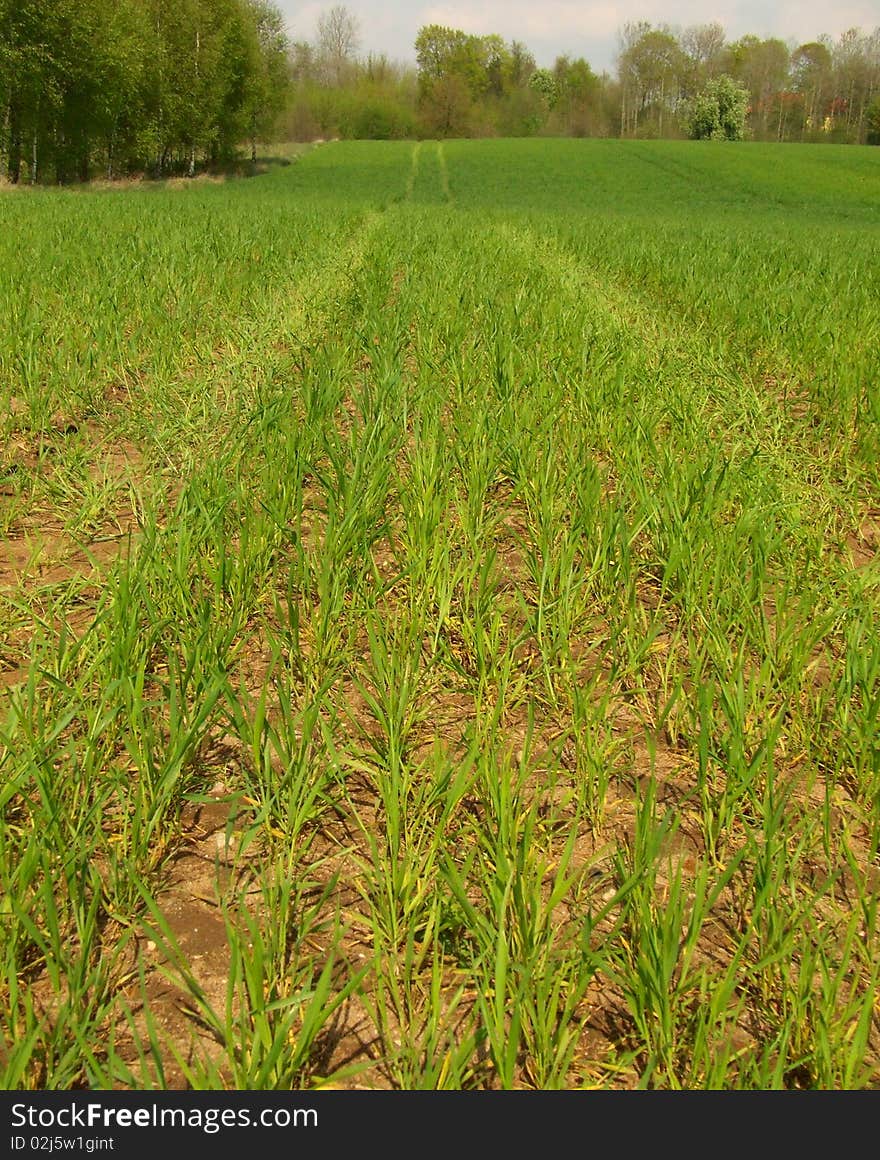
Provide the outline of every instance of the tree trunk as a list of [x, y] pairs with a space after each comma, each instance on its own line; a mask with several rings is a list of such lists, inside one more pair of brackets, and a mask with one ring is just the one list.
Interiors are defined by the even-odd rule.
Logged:
[[[200, 73], [200, 30], [197, 24], [195, 36], [195, 50], [194, 73], [197, 86]], [[195, 144], [194, 141], [190, 148], [188, 170], [188, 176], [192, 179], [195, 175]]]
[[661, 80], [660, 104], [659, 113], [659, 125], [658, 129], [659, 135], [662, 139], [663, 133], [663, 117], [665, 98], [665, 76]]
[[56, 163], [55, 167], [56, 173], [56, 183], [63, 186], [67, 181], [67, 162], [66, 141], [62, 132], [58, 131], [56, 135], [55, 150]]
[[32, 186], [37, 185], [38, 161], [38, 135], [35, 128], [33, 135], [30, 182]]
[[13, 184], [18, 184], [20, 175], [22, 152], [21, 130], [18, 110], [10, 106], [9, 122], [10, 142], [9, 146], [8, 179]]
[[870, 106], [873, 94], [873, 88], [869, 80], [868, 86], [863, 87], [861, 93], [861, 98], [856, 127], [857, 143], [864, 143], [864, 127], [867, 108]]

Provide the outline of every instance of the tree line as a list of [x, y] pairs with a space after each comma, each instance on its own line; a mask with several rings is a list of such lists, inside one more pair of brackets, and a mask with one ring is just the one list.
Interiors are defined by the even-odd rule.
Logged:
[[421, 28], [415, 43], [416, 67], [395, 64], [382, 55], [359, 55], [360, 32], [356, 19], [339, 4], [322, 16], [315, 42], [294, 41], [291, 51], [292, 96], [286, 122], [289, 133], [298, 137], [520, 136], [538, 134], [584, 136], [661, 137], [700, 135], [699, 126], [706, 123], [706, 98], [733, 88], [743, 94], [744, 134], [758, 140], [880, 143], [880, 27], [869, 34], [853, 28], [834, 40], [826, 36], [799, 45], [749, 34], [731, 42], [720, 24], [709, 23], [678, 30], [645, 22], [630, 23], [621, 28], [615, 72], [597, 74], [583, 57], [562, 54], [550, 67], [539, 68], [527, 45], [495, 35], [475, 35], [435, 24]]
[[748, 135], [760, 140], [805, 140], [861, 143], [880, 133], [880, 26], [871, 35], [852, 28], [834, 41], [827, 36], [794, 47], [777, 38], [762, 39], [751, 34], [729, 43], [721, 26], [716, 23], [692, 27], [677, 34], [668, 28], [639, 23], [626, 25], [621, 36], [617, 81], [620, 92], [620, 134], [626, 136], [673, 135], [688, 123], [695, 100], [711, 81], [730, 76], [747, 94]]
[[286, 120], [287, 133], [298, 139], [334, 136], [392, 138], [419, 137], [514, 136], [544, 134], [606, 135], [615, 115], [606, 87], [583, 58], [559, 57], [551, 73], [538, 68], [534, 55], [522, 41], [507, 42], [499, 35], [478, 36], [433, 24], [420, 30], [415, 43], [416, 67], [393, 61], [383, 54], [359, 55], [360, 31], [356, 18], [338, 4], [321, 17], [315, 41], [294, 41], [291, 52], [292, 96]]
[[176, 171], [193, 173], [201, 160], [218, 162], [232, 156], [242, 142], [255, 142], [271, 131], [286, 102], [289, 73], [288, 43], [281, 14], [268, 0], [0, 0], [0, 157], [9, 181], [84, 180], [103, 170], [109, 177], [138, 170], [160, 176]]
[[880, 143], [880, 28], [869, 34], [857, 29], [798, 45], [747, 35], [731, 42], [717, 22], [677, 30], [640, 21], [622, 27], [615, 72], [597, 74], [582, 56], [560, 55], [550, 67], [540, 67], [526, 44], [432, 24], [420, 29], [414, 47], [415, 65], [397, 63], [382, 54], [361, 55], [359, 23], [344, 5], [335, 5], [320, 16], [314, 41], [288, 40], [281, 15], [271, 0], [0, 0], [0, 165], [11, 182], [84, 180], [97, 175], [194, 173], [199, 163], [224, 163], [247, 144], [255, 161], [257, 142], [281, 135], [301, 141], [330, 136], [377, 138], [558, 135], [642, 137], [747, 135], [756, 139]]

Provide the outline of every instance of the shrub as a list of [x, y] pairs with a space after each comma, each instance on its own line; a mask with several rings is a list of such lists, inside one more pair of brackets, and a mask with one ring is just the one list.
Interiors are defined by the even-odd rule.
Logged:
[[716, 79], [711, 80], [693, 102], [689, 111], [688, 130], [690, 137], [694, 139], [743, 140], [749, 97], [748, 92], [728, 76], [724, 75]]

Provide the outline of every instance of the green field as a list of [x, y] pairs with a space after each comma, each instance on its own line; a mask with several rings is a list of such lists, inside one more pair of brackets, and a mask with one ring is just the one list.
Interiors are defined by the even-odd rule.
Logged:
[[880, 1087], [880, 150], [854, 147], [552, 140], [326, 144], [254, 180], [81, 191], [0, 190], [0, 1087], [138, 1087]]

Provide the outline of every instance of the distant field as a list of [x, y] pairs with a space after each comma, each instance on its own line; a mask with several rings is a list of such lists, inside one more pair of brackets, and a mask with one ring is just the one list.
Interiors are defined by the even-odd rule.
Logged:
[[326, 144], [255, 180], [102, 191], [0, 190], [0, 1087], [197, 1087], [880, 1087], [880, 149], [572, 140]]

